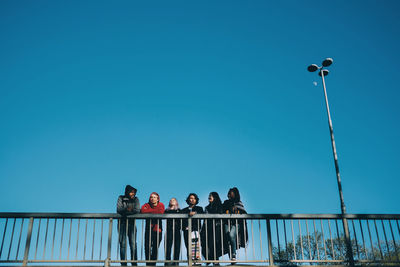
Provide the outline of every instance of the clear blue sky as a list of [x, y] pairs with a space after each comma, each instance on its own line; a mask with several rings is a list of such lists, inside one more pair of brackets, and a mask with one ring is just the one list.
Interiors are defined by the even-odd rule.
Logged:
[[307, 72], [307, 66], [330, 56], [335, 60], [326, 79], [339, 158], [345, 202], [349, 213], [399, 213], [400, 161], [399, 99], [400, 89], [398, 82], [400, 35], [400, 1], [106, 1], [2, 1], [0, 7], [0, 211], [40, 212], [114, 212], [117, 198], [127, 183], [137, 188], [142, 205], [152, 191], [157, 191], [165, 204], [172, 197], [177, 197], [182, 207], [189, 191], [198, 193], [201, 205], [206, 205], [209, 191], [218, 191], [224, 200], [229, 187], [238, 186], [244, 203], [250, 213], [341, 213], [322, 87], [318, 74]]

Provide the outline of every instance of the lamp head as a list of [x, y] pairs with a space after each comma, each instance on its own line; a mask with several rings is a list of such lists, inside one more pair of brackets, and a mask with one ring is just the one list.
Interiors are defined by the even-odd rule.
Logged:
[[322, 63], [323, 66], [326, 67], [330, 66], [333, 62], [333, 59], [331, 58], [326, 58]]
[[322, 69], [321, 71], [320, 69], [319, 76], [323, 76], [321, 74], [322, 71], [324, 76], [324, 77], [328, 75], [329, 74], [329, 70], [325, 69]]
[[307, 69], [308, 69], [309, 72], [316, 72], [314, 71], [318, 70], [318, 66], [316, 64], [313, 64], [309, 65]]

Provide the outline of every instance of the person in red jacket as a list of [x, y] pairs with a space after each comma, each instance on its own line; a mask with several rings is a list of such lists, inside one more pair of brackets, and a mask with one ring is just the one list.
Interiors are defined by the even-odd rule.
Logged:
[[[157, 260], [158, 248], [161, 242], [162, 236], [162, 223], [161, 219], [146, 219], [145, 236], [145, 256], [146, 260]], [[163, 214], [165, 210], [164, 204], [160, 202], [160, 198], [158, 193], [154, 192], [150, 194], [149, 202], [143, 205], [141, 209], [141, 213], [158, 214]], [[146, 265], [156, 265], [156, 262], [146, 262]]]

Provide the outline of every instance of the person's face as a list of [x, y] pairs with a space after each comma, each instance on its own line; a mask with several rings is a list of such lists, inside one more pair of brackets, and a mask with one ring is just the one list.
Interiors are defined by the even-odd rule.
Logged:
[[177, 203], [176, 199], [171, 199], [170, 202], [171, 207], [172, 206], [176, 206], [177, 204]]
[[131, 191], [129, 194], [129, 196], [132, 200], [134, 198], [136, 194], [135, 191]]
[[156, 205], [158, 202], [158, 196], [154, 194], [151, 194], [150, 199], [150, 203], [154, 205]]
[[214, 201], [214, 197], [210, 194], [208, 198], [210, 204], [211, 203]]
[[232, 191], [229, 192], [229, 197], [230, 199], [234, 199], [235, 197], [235, 193]]
[[196, 204], [196, 200], [195, 196], [191, 195], [190, 194], [189, 201], [190, 205], [194, 206]]

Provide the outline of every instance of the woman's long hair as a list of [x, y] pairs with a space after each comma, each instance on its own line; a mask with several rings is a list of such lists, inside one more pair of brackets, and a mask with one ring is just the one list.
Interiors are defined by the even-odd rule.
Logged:
[[222, 213], [222, 202], [220, 198], [218, 193], [216, 192], [212, 192], [208, 195], [210, 195], [214, 198], [213, 202], [210, 203], [206, 208], [209, 213]]
[[237, 187], [232, 187], [234, 188], [230, 188], [227, 195], [228, 199], [232, 199], [230, 197], [230, 193], [233, 192], [235, 196], [232, 200], [232, 201], [237, 202], [241, 201], [240, 200], [240, 195], [239, 191]]
[[218, 193], [216, 192], [211, 192], [210, 194], [214, 199], [215, 200], [211, 203], [209, 204], [212, 206], [218, 206], [222, 205], [222, 202], [220, 198]]

